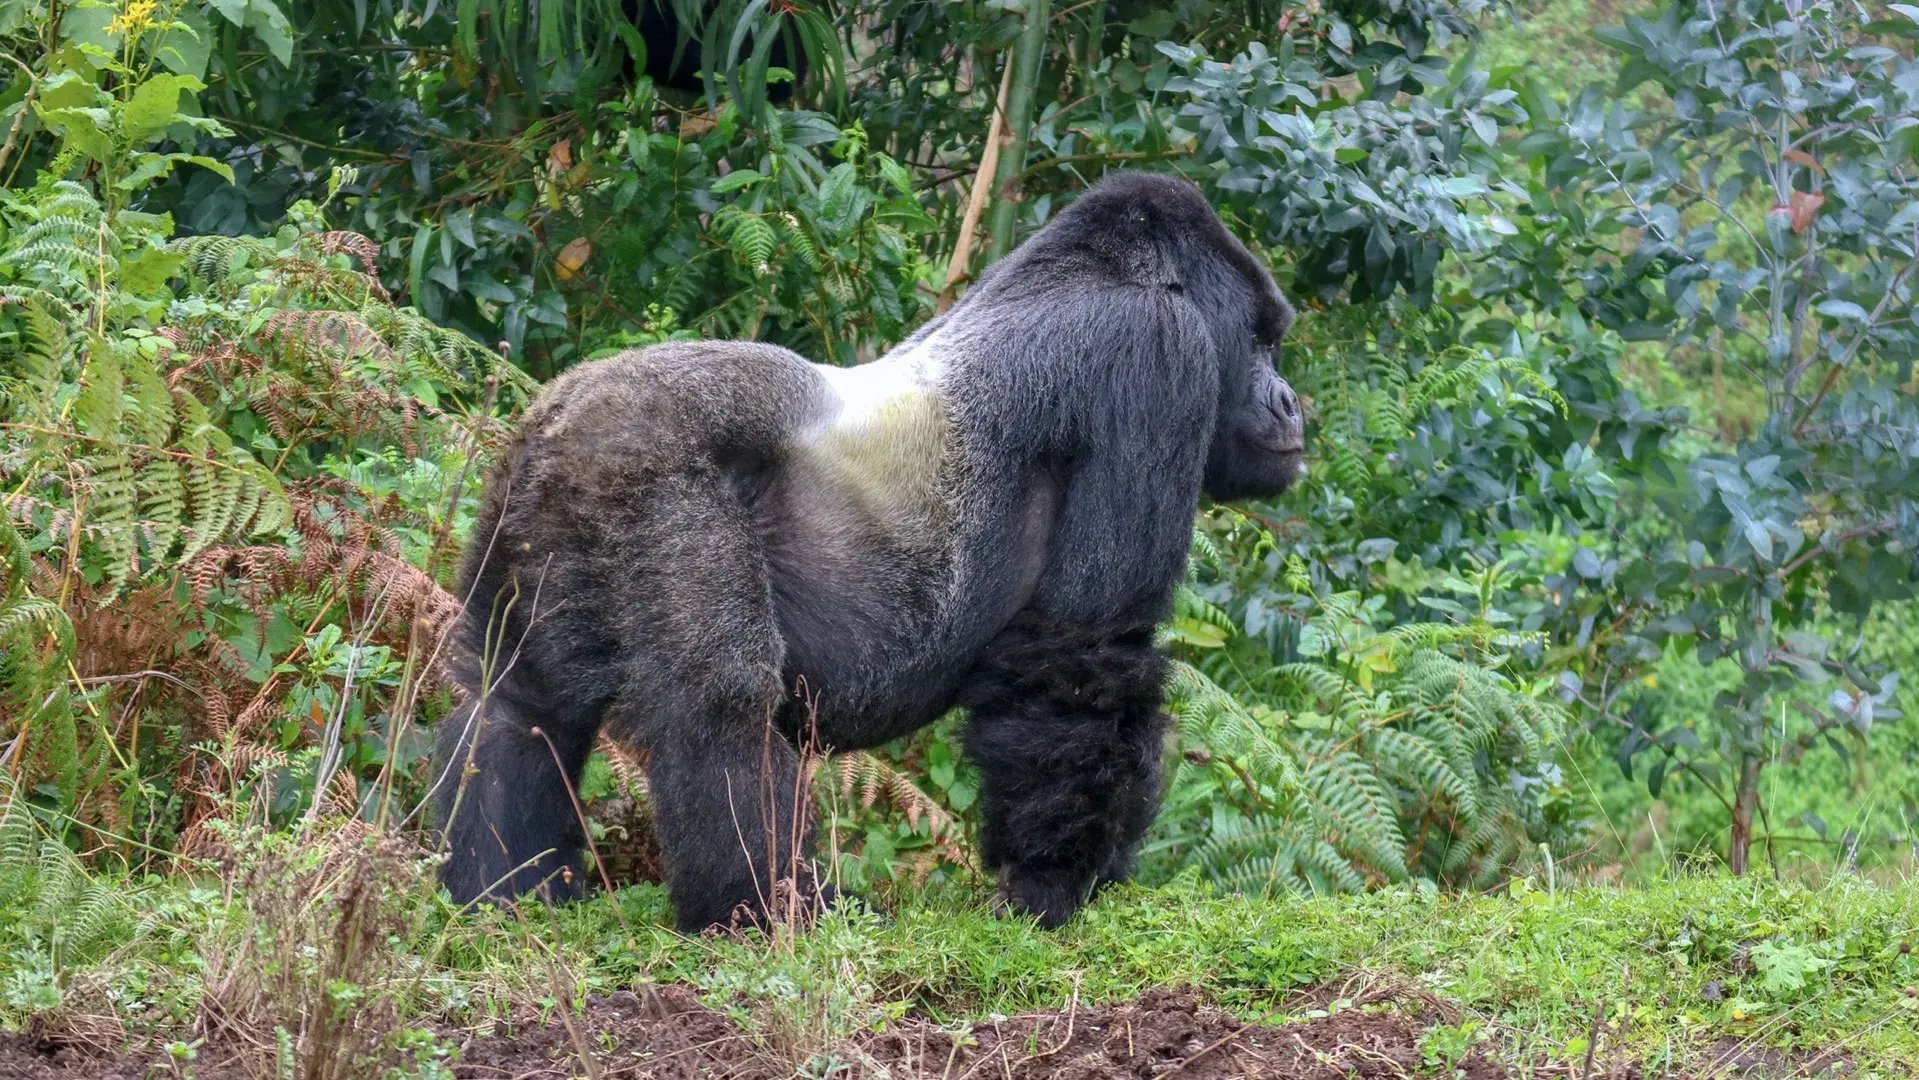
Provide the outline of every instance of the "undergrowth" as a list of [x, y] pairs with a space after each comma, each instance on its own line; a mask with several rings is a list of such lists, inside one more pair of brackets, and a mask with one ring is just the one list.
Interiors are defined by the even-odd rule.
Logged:
[[[1596, 1037], [1600, 1063], [1693, 1075], [1734, 1048], [1786, 1052], [1842, 1046], [1859, 1077], [1898, 1077], [1918, 1067], [1919, 887], [1840, 876], [1820, 883], [1674, 875], [1632, 890], [1560, 886], [1547, 876], [1524, 877], [1495, 892], [1465, 897], [1394, 890], [1353, 897], [1255, 897], [1208, 887], [1189, 874], [1160, 889], [1112, 889], [1061, 932], [991, 914], [982, 880], [938, 885], [886, 913], [845, 906], [804, 932], [689, 938], [674, 934], [663, 889], [641, 885], [558, 909], [456, 909], [424, 885], [432, 860], [363, 829], [326, 825], [275, 834], [233, 833], [216, 864], [135, 889], [86, 873], [54, 844], [41, 857], [0, 860], [0, 955], [11, 972], [0, 1000], [0, 1027], [112, 1017], [125, 1035], [240, 1045], [269, 1067], [345, 1076], [374, 1063], [425, 1076], [447, 1064], [452, 1032], [513, 1018], [560, 1024], [586, 997], [649, 984], [687, 984], [740, 1023], [766, 1054], [798, 1067], [908, 1014], [962, 1024], [997, 1015], [1127, 1000], [1154, 986], [1188, 986], [1248, 1018], [1277, 1023], [1361, 997], [1352, 987], [1384, 987], [1476, 1020], [1502, 1059], [1545, 1067], [1582, 1060]], [[56, 914], [88, 895], [111, 911], [77, 937]], [[0, 829], [14, 848], [32, 826], [17, 812]]]

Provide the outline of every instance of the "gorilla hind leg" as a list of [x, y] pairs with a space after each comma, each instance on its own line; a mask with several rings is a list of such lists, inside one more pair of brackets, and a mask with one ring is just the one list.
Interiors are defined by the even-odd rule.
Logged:
[[813, 901], [831, 899], [810, 862], [814, 825], [809, 790], [803, 779], [798, 753], [765, 718], [772, 702], [758, 697], [752, 700], [674, 700], [673, 713], [707, 728], [708, 738], [684, 731], [648, 739], [647, 775], [676, 922], [682, 933], [697, 933], [710, 927], [761, 924], [768, 918], [809, 914]]
[[558, 710], [530, 673], [506, 674], [495, 685], [477, 692], [477, 699], [443, 720], [439, 728], [435, 795], [438, 824], [450, 855], [441, 877], [456, 902], [463, 904], [480, 899], [509, 899], [531, 892], [553, 903], [580, 897], [585, 882], [582, 852], [585, 836], [573, 793], [597, 732], [597, 719], [590, 712]]
[[971, 715], [965, 745], [981, 771], [982, 855], [986, 868], [998, 871], [1003, 901], [1052, 928], [1064, 923], [1099, 886], [1124, 878], [1130, 871], [1133, 854], [1159, 806], [1161, 762], [1166, 719], [1160, 708], [1166, 661], [1152, 646], [1150, 626], [1111, 632], [1064, 626], [1030, 613], [1017, 618], [993, 643], [961, 696]]
[[623, 528], [637, 554], [606, 600], [622, 611], [629, 646], [621, 690], [607, 712], [610, 735], [645, 750], [648, 781], [670, 894], [680, 929], [688, 933], [778, 913], [781, 898], [810, 901], [820, 893], [809, 859], [813, 828], [810, 793], [801, 776], [800, 758], [781, 722], [792, 704], [782, 677], [784, 645], [778, 630], [764, 551], [753, 521], [723, 478], [716, 473], [663, 478], [650, 488]]

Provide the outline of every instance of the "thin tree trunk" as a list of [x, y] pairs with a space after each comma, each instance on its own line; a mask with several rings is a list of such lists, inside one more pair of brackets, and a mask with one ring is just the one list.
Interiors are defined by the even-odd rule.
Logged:
[[1748, 753], [1743, 758], [1736, 790], [1728, 857], [1729, 868], [1735, 876], [1744, 876], [1748, 871], [1753, 824], [1759, 799], [1759, 782], [1762, 760], [1758, 755]]
[[1014, 186], [1024, 167], [1035, 107], [1037, 85], [1043, 66], [1050, 15], [1050, 0], [1027, 0], [1026, 22], [1013, 50], [1014, 75], [1007, 106], [1010, 137], [999, 161], [994, 182], [995, 200], [989, 233], [988, 260], [1004, 256], [1013, 246], [1015, 221], [1020, 197]]

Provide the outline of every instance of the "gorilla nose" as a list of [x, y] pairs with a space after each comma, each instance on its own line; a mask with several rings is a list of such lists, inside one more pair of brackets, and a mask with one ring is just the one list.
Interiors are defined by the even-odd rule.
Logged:
[[1303, 422], [1299, 400], [1296, 393], [1284, 379], [1274, 375], [1265, 386], [1262, 395], [1265, 410], [1270, 418], [1267, 441], [1271, 449], [1281, 452], [1296, 452], [1303, 449]]
[[1300, 416], [1298, 397], [1289, 384], [1282, 380], [1276, 380], [1277, 384], [1275, 391], [1275, 405], [1282, 416], [1290, 420], [1297, 421]]

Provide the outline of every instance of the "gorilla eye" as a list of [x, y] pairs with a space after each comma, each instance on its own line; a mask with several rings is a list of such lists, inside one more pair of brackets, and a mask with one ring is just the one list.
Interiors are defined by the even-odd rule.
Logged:
[[1182, 295], [1184, 291], [1183, 284], [1176, 282], [1170, 282], [1165, 284], [1165, 288], [1171, 293], [1175, 295]]

